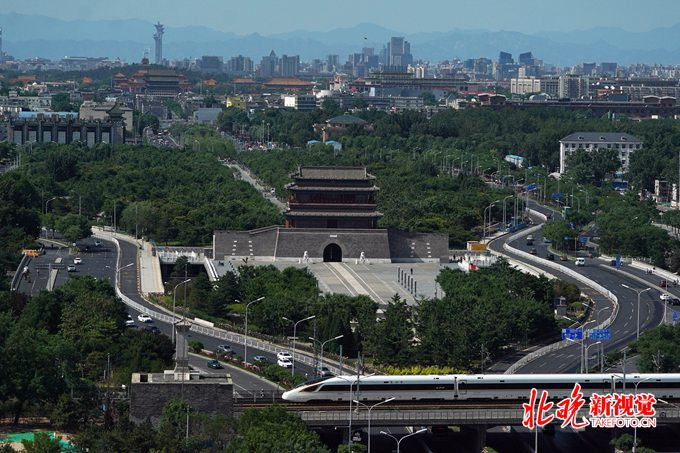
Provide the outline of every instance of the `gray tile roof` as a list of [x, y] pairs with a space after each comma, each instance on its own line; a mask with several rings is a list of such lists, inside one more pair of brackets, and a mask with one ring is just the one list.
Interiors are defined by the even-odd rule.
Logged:
[[642, 143], [639, 139], [627, 133], [613, 132], [575, 132], [561, 139], [560, 141], [579, 142], [611, 142]]
[[365, 167], [348, 167], [338, 166], [330, 167], [299, 167], [298, 172], [291, 175], [293, 178], [300, 179], [320, 179], [351, 180], [356, 180], [375, 179], [375, 177], [367, 172]]
[[309, 211], [289, 210], [285, 212], [285, 216], [294, 217], [366, 217], [370, 218], [375, 217], [380, 217], [384, 215], [377, 211], [356, 211], [352, 212], [332, 211]]

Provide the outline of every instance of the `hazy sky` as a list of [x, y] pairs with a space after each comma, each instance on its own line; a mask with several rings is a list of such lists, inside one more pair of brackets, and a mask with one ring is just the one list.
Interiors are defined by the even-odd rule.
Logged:
[[204, 25], [215, 29], [243, 34], [255, 32], [266, 34], [299, 30], [323, 31], [341, 27], [348, 27], [364, 22], [371, 22], [397, 31], [412, 33], [422, 31], [447, 31], [453, 29], [477, 29], [521, 31], [529, 33], [539, 31], [569, 31], [604, 26], [643, 31], [673, 25], [680, 22], [680, 2], [673, 0], [394, 0], [346, 0], [339, 2], [323, 0], [62, 0], [0, 0], [2, 13], [12, 12], [42, 15], [64, 19], [141, 19], [153, 22], [158, 20], [169, 26]]

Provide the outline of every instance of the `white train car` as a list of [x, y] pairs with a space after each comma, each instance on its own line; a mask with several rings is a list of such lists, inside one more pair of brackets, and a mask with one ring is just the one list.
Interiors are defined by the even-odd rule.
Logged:
[[657, 398], [668, 399], [680, 397], [680, 374], [628, 374], [624, 377], [620, 374], [535, 374], [517, 375], [434, 375], [412, 376], [369, 376], [358, 378], [354, 376], [341, 376], [321, 378], [307, 382], [283, 394], [283, 399], [291, 402], [326, 401], [347, 401], [351, 398], [363, 401], [379, 401], [391, 398], [400, 401], [504, 400], [527, 400], [533, 387], [539, 391], [546, 390], [551, 399], [562, 399], [570, 396], [575, 383], [579, 383], [584, 397], [588, 397], [594, 393], [602, 394], [609, 393], [653, 393]]

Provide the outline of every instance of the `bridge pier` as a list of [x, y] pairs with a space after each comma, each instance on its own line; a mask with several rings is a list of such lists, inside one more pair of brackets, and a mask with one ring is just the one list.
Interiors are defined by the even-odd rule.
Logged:
[[475, 441], [475, 452], [482, 453], [486, 445], [487, 425], [475, 425], [476, 432]]

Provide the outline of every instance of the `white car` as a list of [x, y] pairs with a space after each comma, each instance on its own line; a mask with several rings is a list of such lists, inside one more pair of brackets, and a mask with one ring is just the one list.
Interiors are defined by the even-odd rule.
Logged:
[[126, 326], [133, 326], [135, 324], [134, 321], [134, 320], [131, 315], [128, 314], [128, 316], [125, 322]]
[[75, 257], [73, 261], [75, 265], [76, 264], [82, 264], [82, 259], [79, 257]]
[[585, 258], [580, 257], [575, 259], [575, 266], [585, 266]]
[[292, 362], [288, 359], [284, 359], [278, 359], [277, 361], [277, 365], [281, 367], [288, 368], [292, 368]]
[[292, 359], [292, 357], [290, 353], [286, 351], [282, 351], [277, 353], [277, 360], [286, 360], [291, 361]]
[[672, 296], [666, 293], [663, 293], [660, 295], [660, 299], [663, 301], [668, 301], [672, 299]]
[[149, 323], [153, 322], [153, 320], [149, 315], [142, 313], [137, 316], [137, 319], [141, 322], [145, 323]]

